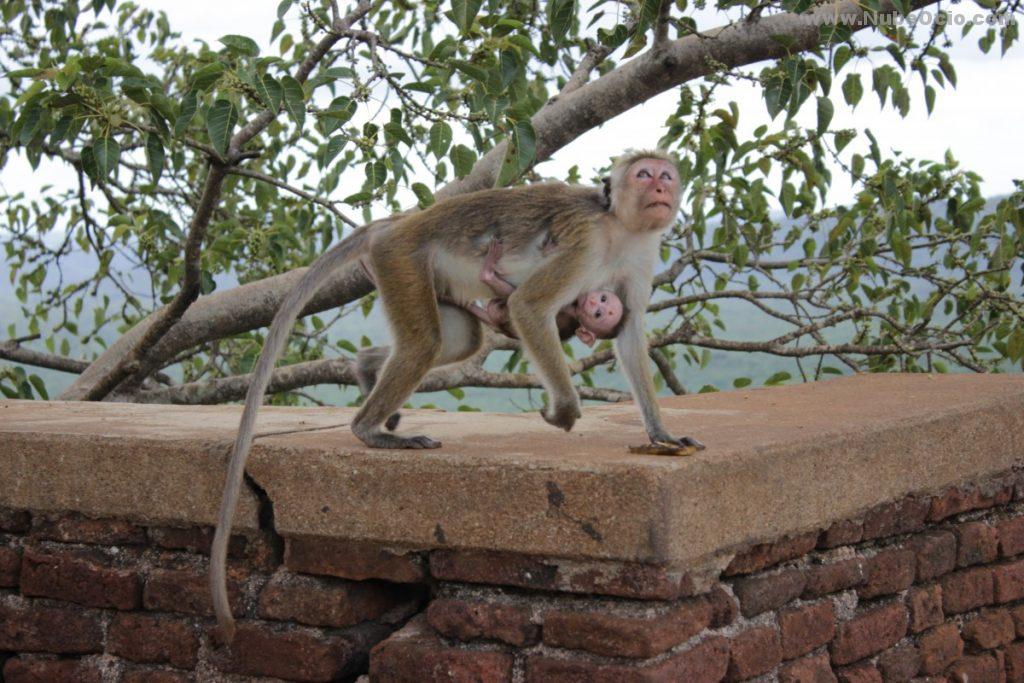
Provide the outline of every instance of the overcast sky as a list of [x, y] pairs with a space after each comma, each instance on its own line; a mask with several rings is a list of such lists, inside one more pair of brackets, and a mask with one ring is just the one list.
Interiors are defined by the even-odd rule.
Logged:
[[[881, 112], [874, 92], [866, 92], [855, 111], [842, 102], [839, 86], [851, 68], [848, 64], [833, 88], [835, 112], [832, 128], [872, 128], [884, 152], [895, 149], [916, 158], [940, 159], [948, 148], [965, 168], [975, 171], [984, 178], [983, 190], [987, 196], [1009, 193], [1014, 179], [1024, 176], [1021, 155], [1024, 150], [1024, 50], [1018, 45], [1001, 59], [997, 46], [986, 56], [976, 46], [985, 26], [979, 26], [951, 51], [959, 82], [956, 91], [939, 91], [934, 114], [926, 115], [920, 80], [916, 74], [909, 78], [913, 108], [905, 120], [890, 108]], [[679, 93], [673, 89], [586, 134], [556, 154], [556, 158], [538, 167], [543, 175], [559, 176], [576, 163], [585, 175], [627, 147], [652, 147], [661, 135], [665, 119], [673, 109]], [[217, 38], [228, 33], [248, 35], [258, 41], [266, 52], [276, 53], [276, 48], [267, 50], [269, 36], [279, 0], [202, 0], [139, 0], [141, 5], [167, 12], [171, 24], [186, 40], [201, 39], [218, 48]], [[751, 84], [741, 82], [727, 91], [720, 89], [722, 105], [731, 98], [739, 104], [741, 137], [769, 120], [758, 90]], [[42, 175], [51, 181], [64, 172], [45, 165], [34, 175], [22, 159], [12, 159], [0, 173], [0, 182], [8, 192], [22, 189], [31, 193]], [[851, 192], [842, 173], [836, 172], [832, 202], [849, 201]], [[983, 12], [973, 1], [953, 6], [955, 12], [969, 17]], [[815, 109], [811, 101], [797, 119], [804, 125], [814, 126]], [[870, 64], [862, 63], [859, 68], [866, 89], [870, 88]], [[287, 20], [296, 25], [298, 6], [291, 9]], [[888, 56], [873, 56], [875, 64], [888, 63]], [[702, 30], [716, 25], [698, 17]], [[343, 197], [351, 188], [338, 188]]]

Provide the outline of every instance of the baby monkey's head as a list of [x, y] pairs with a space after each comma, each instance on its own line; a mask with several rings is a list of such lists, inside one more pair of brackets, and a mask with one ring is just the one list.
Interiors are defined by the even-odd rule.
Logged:
[[579, 296], [576, 303], [578, 326], [576, 333], [580, 340], [589, 346], [598, 338], [603, 339], [613, 338], [617, 335], [623, 319], [624, 310], [621, 300], [615, 293], [608, 290], [599, 289], [585, 292]]

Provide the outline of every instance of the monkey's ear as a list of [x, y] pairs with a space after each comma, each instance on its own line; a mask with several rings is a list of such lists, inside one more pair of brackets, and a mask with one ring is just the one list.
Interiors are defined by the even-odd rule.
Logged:
[[575, 331], [577, 338], [587, 346], [592, 347], [596, 340], [596, 335], [590, 330], [581, 325]]
[[611, 177], [604, 177], [602, 179], [604, 195], [606, 206], [606, 208], [610, 208], [611, 204]]

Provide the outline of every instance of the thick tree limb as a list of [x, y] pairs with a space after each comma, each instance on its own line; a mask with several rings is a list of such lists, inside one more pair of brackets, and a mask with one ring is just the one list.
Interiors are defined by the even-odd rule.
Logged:
[[21, 346], [19, 340], [10, 340], [0, 344], [0, 358], [18, 363], [70, 373], [81, 373], [88, 367], [89, 363], [79, 360], [42, 352], [35, 351]]

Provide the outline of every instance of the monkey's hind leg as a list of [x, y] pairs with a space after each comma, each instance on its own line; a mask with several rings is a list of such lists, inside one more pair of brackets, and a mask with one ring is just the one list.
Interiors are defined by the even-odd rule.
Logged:
[[[377, 382], [377, 377], [390, 352], [390, 346], [364, 348], [357, 352], [354, 371], [357, 383], [364, 398], [368, 397]], [[402, 415], [398, 412], [394, 412], [384, 423], [385, 428], [390, 431], [394, 431], [398, 425]]]

